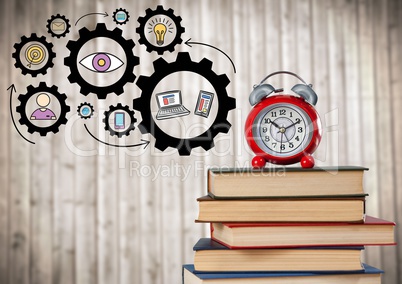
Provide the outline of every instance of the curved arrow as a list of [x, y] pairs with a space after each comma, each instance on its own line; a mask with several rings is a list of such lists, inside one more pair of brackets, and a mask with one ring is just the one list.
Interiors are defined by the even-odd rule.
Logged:
[[207, 44], [198, 42], [190, 41], [191, 39], [191, 38], [189, 39], [184, 43], [190, 47], [192, 47], [191, 44], [195, 44], [207, 46], [213, 48], [217, 50], [226, 56], [230, 61], [233, 67], [234, 71], [235, 74], [236, 72], [236, 68], [234, 63], [230, 57], [224, 52], [218, 48], [214, 46]]
[[102, 141], [93, 135], [89, 130], [86, 125], [85, 123], [84, 126], [89, 135], [94, 139], [99, 142], [108, 146], [117, 147], [127, 148], [132, 147], [137, 147], [143, 145], [145, 145], [144, 150], [150, 143], [150, 141], [144, 140], [142, 139], [140, 140], [144, 142], [142, 143], [131, 145], [120, 145], [112, 144]]
[[22, 134], [17, 127], [13, 116], [12, 105], [12, 96], [13, 92], [16, 92], [16, 89], [14, 84], [12, 84], [8, 89], [7, 87], [7, 91], [10, 90], [10, 113], [13, 124], [19, 135], [28, 142], [32, 144], [34, 144], [36, 143], [29, 140], [25, 137]]
[[75, 24], [76, 27], [78, 23], [82, 18], [83, 18], [87, 16], [94, 15], [103, 15], [105, 17], [109, 16], [107, 12], [103, 13], [91, 13], [84, 15], [77, 20]]

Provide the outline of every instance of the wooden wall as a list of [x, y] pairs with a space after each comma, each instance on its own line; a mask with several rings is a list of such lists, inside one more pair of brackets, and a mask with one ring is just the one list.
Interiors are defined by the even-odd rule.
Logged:
[[[193, 223], [197, 213], [196, 198], [205, 193], [205, 168], [209, 166], [243, 166], [248, 164], [252, 156], [243, 138], [243, 125], [249, 111], [248, 98], [251, 88], [270, 72], [282, 69], [294, 71], [313, 84], [319, 96], [318, 109], [324, 123], [324, 138], [316, 155], [320, 165], [359, 165], [371, 168], [365, 177], [365, 187], [370, 196], [366, 207], [369, 214], [402, 223], [402, 122], [400, 118], [402, 103], [402, 2], [395, 0], [273, 0], [123, 1], [1, 0], [0, 12], [1, 87], [0, 106], [0, 284], [49, 284], [181, 283], [181, 264], [193, 262], [192, 247], [199, 238], [207, 235], [207, 226]], [[60, 13], [66, 15], [73, 22], [86, 13], [107, 11], [110, 16], [116, 8], [125, 7], [131, 14], [130, 22], [122, 27], [124, 36], [137, 42], [134, 51], [141, 59], [141, 65], [135, 68], [135, 73], [149, 76], [153, 73], [152, 61], [159, 57], [148, 53], [138, 42], [136, 17], [144, 15], [146, 8], [155, 8], [158, 3], [173, 8], [186, 30], [182, 38], [211, 44], [225, 51], [235, 62], [237, 70], [235, 75], [228, 59], [215, 50], [204, 46], [178, 46], [173, 54], [164, 54], [168, 62], [175, 60], [177, 51], [189, 51], [194, 62], [206, 57], [214, 62], [213, 69], [218, 74], [227, 74], [231, 81], [227, 92], [237, 99], [237, 109], [230, 112], [228, 119], [233, 126], [228, 135], [219, 135], [214, 149], [208, 152], [196, 149], [191, 157], [181, 157], [172, 149], [162, 153], [154, 148], [154, 138], [135, 131], [125, 142], [135, 142], [142, 138], [152, 140], [147, 149], [108, 148], [89, 138], [75, 112], [77, 106], [84, 101], [92, 102], [99, 114], [88, 126], [98, 137], [111, 142], [119, 142], [103, 132], [102, 113], [109, 105], [121, 102], [131, 106], [133, 98], [139, 97], [140, 91], [134, 83], [126, 85], [125, 94], [119, 97], [111, 95], [104, 101], [97, 101], [95, 96], [82, 97], [76, 84], [72, 85], [66, 80], [69, 70], [63, 64], [63, 58], [69, 55], [65, 46], [68, 39], [78, 39], [78, 29], [84, 26], [93, 29], [97, 21], [106, 23], [109, 28], [116, 27], [110, 17], [90, 16], [82, 19], [66, 38], [52, 39], [56, 53], [55, 66], [46, 76], [24, 77], [12, 64], [13, 43], [19, 42], [21, 35], [47, 35], [45, 24], [50, 15]], [[18, 94], [24, 93], [29, 84], [37, 85], [41, 81], [56, 85], [68, 95], [68, 103], [71, 107], [68, 124], [56, 135], [50, 134], [45, 138], [28, 134], [24, 126], [19, 127], [22, 133], [37, 143], [32, 145], [24, 141], [15, 130], [10, 119], [8, 86], [14, 83]], [[383, 284], [401, 283], [401, 246], [381, 248], [374, 247], [366, 249], [365, 262], [385, 270]], [[165, 83], [198, 90], [202, 80], [187, 81], [179, 75], [174, 81]], [[296, 82], [286, 77], [276, 77], [270, 83], [288, 88]], [[397, 226], [396, 239], [402, 242], [402, 230]], [[13, 108], [19, 103], [14, 95]], [[96, 47], [102, 50], [102, 41]]]

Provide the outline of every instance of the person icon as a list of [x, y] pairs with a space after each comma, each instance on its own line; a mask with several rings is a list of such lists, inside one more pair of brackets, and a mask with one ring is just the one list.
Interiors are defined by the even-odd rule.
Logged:
[[43, 93], [42, 93], [37, 96], [36, 101], [37, 105], [41, 107], [37, 109], [32, 113], [30, 120], [56, 120], [56, 116], [55, 113], [51, 110], [46, 107], [50, 104], [50, 98], [47, 94]]

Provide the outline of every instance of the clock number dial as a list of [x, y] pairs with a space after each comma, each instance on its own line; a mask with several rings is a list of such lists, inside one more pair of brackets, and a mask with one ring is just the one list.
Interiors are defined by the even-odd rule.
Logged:
[[274, 155], [287, 156], [291, 156], [302, 150], [303, 143], [308, 139], [309, 127], [309, 123], [306, 119], [306, 115], [301, 110], [294, 106], [288, 105], [278, 105], [270, 108], [267, 111], [260, 120], [259, 129], [261, 139], [263, 143]]

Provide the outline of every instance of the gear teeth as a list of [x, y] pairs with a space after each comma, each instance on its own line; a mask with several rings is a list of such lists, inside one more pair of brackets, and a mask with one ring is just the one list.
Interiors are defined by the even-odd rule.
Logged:
[[133, 100], [133, 107], [136, 111], [137, 110], [141, 111], [143, 109], [142, 104], [142, 100], [141, 98], [137, 98]]
[[[175, 47], [174, 46], [170, 46], [168, 49], [169, 52], [173, 52], [175, 49]], [[162, 55], [163, 54], [163, 50], [159, 50], [161, 51], [158, 51], [158, 54]]]
[[135, 46], [135, 44], [133, 40], [127, 40], [126, 43], [127, 47], [131, 49], [133, 49]]
[[178, 60], [182, 61], [186, 61], [191, 62], [191, 60], [190, 56], [188, 52], [179, 52], [177, 56], [177, 59], [175, 60], [180, 61]]
[[214, 141], [210, 141], [212, 142], [209, 144], [202, 144], [201, 146], [205, 151], [209, 151], [211, 148], [215, 147]]
[[[182, 156], [189, 156], [191, 154], [191, 147], [187, 145], [183, 145], [182, 147], [178, 149], [179, 155]], [[189, 147], [190, 149], [188, 149]]]
[[[152, 13], [152, 10], [149, 8], [148, 8], [145, 10], [146, 14]], [[143, 18], [145, 17], [140, 17]]]
[[90, 34], [90, 31], [85, 27], [84, 27], [80, 29], [79, 32], [79, 36], [80, 38], [85, 37], [89, 34]]
[[98, 23], [96, 27], [96, 30], [103, 31], [107, 31], [106, 24], [104, 23]]
[[136, 83], [139, 88], [143, 90], [150, 84], [150, 80], [149, 78], [151, 77], [148, 77], [141, 75], [138, 79]]
[[236, 107], [236, 99], [232, 97], [229, 97], [228, 102], [228, 106], [229, 110], [235, 109]]
[[116, 27], [113, 31], [113, 33], [118, 34], [116, 35], [122, 36], [123, 32], [121, 29]]
[[76, 83], [75, 77], [70, 74], [67, 78], [68, 79], [70, 83]]
[[75, 46], [75, 41], [69, 40], [66, 46], [71, 52], [72, 48], [73, 50]]
[[224, 74], [222, 74], [218, 76], [219, 80], [225, 87], [229, 85], [230, 81], [228, 77]]
[[156, 139], [155, 146], [156, 148], [163, 152], [164, 151], [168, 148], [168, 144], [167, 146], [166, 144], [161, 142], [157, 140]]
[[162, 57], [158, 59], [153, 62], [153, 64], [154, 70], [161, 69], [162, 69], [168, 66], [168, 64]]
[[[120, 95], [124, 93], [124, 88], [122, 87], [117, 89], [116, 88], [115, 93], [116, 95]], [[106, 96], [105, 97], [106, 99]]]
[[212, 69], [213, 64], [214, 63], [206, 58], [204, 58], [198, 63], [204, 67], [202, 68]]

